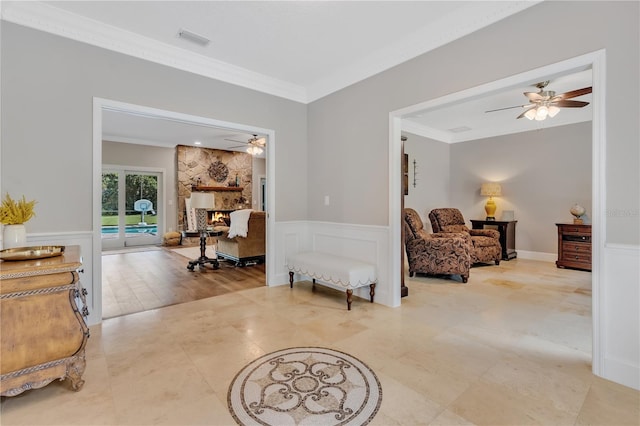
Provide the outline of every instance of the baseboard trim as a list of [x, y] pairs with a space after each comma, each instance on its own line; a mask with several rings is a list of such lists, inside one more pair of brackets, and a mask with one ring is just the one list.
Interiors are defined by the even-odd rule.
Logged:
[[637, 390], [640, 390], [640, 369], [637, 365], [633, 365], [616, 359], [605, 357], [605, 371], [603, 375], [605, 378], [612, 381]]
[[550, 262], [555, 262], [557, 259], [557, 253], [549, 253], [529, 251], [521, 250], [517, 250], [518, 258], [524, 259], [541, 261]]

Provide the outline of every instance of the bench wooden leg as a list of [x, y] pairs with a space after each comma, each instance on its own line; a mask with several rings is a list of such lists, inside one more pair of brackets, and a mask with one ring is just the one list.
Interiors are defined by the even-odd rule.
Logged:
[[290, 288], [293, 288], [294, 273], [291, 270], [289, 273]]
[[372, 304], [374, 302], [375, 288], [376, 284], [375, 283], [371, 283], [373, 284], [370, 284], [370, 300]]
[[347, 289], [346, 292], [347, 296], [347, 300], [348, 310], [351, 310], [351, 306], [352, 300], [353, 290], [349, 289]]

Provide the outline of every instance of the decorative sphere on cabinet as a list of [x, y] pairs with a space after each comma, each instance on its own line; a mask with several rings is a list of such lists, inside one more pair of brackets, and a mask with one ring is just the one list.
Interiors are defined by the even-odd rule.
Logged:
[[586, 211], [585, 208], [578, 204], [575, 204], [571, 207], [570, 212], [571, 214], [577, 218], [585, 214]]

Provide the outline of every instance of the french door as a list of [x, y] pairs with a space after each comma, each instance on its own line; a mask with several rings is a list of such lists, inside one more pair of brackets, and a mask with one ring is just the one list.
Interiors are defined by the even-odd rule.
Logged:
[[102, 220], [101, 227], [102, 249], [115, 249], [131, 246], [159, 244], [163, 230], [159, 228], [163, 216], [161, 194], [162, 173], [127, 169], [103, 169], [102, 176]]

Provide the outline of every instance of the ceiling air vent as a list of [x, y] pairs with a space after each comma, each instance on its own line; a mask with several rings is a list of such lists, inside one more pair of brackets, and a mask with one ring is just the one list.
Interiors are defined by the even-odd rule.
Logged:
[[449, 129], [447, 130], [453, 133], [459, 133], [466, 132], [472, 130], [470, 127], [464, 126], [460, 126], [462, 127], [458, 127]]
[[178, 37], [179, 37], [197, 44], [204, 46], [208, 45], [210, 41], [209, 39], [203, 36], [188, 30], [183, 29], [181, 28], [178, 33]]

